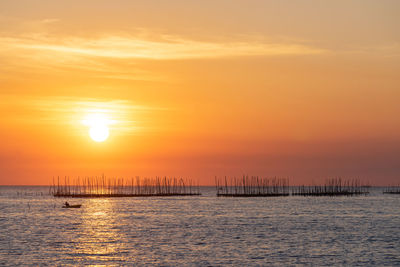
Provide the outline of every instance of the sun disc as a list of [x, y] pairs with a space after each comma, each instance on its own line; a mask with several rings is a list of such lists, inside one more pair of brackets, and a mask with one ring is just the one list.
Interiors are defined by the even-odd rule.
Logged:
[[95, 125], [91, 127], [89, 131], [89, 134], [92, 139], [97, 142], [102, 142], [106, 140], [108, 138], [109, 134], [109, 130], [107, 126], [105, 125]]

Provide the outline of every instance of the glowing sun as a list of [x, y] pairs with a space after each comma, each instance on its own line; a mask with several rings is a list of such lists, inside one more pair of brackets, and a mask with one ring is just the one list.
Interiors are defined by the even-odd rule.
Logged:
[[90, 127], [89, 131], [89, 135], [91, 139], [97, 142], [102, 142], [106, 140], [109, 136], [109, 130], [108, 125], [112, 122], [103, 114], [89, 114], [83, 122], [83, 124], [84, 124]]
[[108, 138], [109, 134], [109, 130], [107, 126], [105, 125], [99, 125], [97, 126], [92, 126], [89, 131], [89, 134], [92, 139], [97, 142], [102, 142], [106, 140]]

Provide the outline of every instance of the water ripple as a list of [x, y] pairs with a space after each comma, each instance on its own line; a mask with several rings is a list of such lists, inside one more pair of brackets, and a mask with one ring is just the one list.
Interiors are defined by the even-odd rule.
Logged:
[[[295, 197], [263, 199], [257, 198], [229, 199], [215, 198], [213, 188], [205, 188], [202, 196], [186, 198], [168, 198], [74, 199], [69, 201], [83, 204], [82, 209], [61, 209], [64, 199], [56, 199], [37, 192], [47, 192], [47, 188], [33, 187], [1, 187], [0, 204], [0, 266], [77, 265], [113, 265], [206, 266], [228, 265], [259, 266], [277, 266], [300, 265], [334, 266], [343, 265], [366, 266], [400, 265], [400, 197], [381, 194], [377, 191], [368, 196], [337, 198], [323, 197], [317, 198]], [[17, 193], [26, 190], [27, 194]]]

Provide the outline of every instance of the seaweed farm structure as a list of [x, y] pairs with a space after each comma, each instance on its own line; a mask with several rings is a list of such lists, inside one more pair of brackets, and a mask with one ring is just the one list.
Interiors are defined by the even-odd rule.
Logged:
[[[228, 177], [220, 178], [215, 177], [215, 183], [218, 197], [275, 197], [292, 195], [293, 196], [348, 196], [365, 195], [369, 194], [369, 186], [361, 183], [360, 179], [343, 179], [339, 178], [327, 179], [325, 184], [308, 186], [304, 185], [300, 186], [290, 186], [288, 178], [261, 178], [257, 176], [244, 176], [241, 178], [226, 178]], [[400, 187], [399, 187], [386, 190], [387, 193], [400, 194]]]
[[347, 179], [343, 180], [340, 178], [334, 178], [332, 179], [327, 179], [325, 184], [321, 185], [305, 186], [306, 185], [300, 186], [292, 187], [292, 195], [295, 196], [347, 196], [364, 195], [369, 194], [369, 185], [364, 185], [357, 179]]
[[400, 185], [396, 186], [390, 186], [384, 189], [383, 194], [400, 194]]
[[90, 198], [115, 197], [145, 197], [168, 196], [191, 196], [200, 195], [199, 184], [195, 185], [191, 179], [162, 177], [150, 178], [142, 178], [138, 177], [129, 179], [119, 178], [108, 178], [104, 176], [98, 177], [93, 177], [77, 178], [72, 181], [68, 177], [64, 177], [64, 179], [57, 178], [57, 184], [54, 179], [50, 191], [54, 197]]
[[223, 178], [219, 178], [215, 177], [215, 183], [218, 197], [268, 197], [289, 196], [289, 179], [281, 178], [263, 178], [256, 176], [244, 176], [241, 178], [232, 177], [230, 178], [225, 177]]

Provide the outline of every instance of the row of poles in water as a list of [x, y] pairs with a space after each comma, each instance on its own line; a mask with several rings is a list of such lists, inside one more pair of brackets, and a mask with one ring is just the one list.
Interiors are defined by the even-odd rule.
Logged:
[[[52, 195], [59, 197], [96, 197], [151, 196], [195, 195], [200, 195], [200, 186], [189, 179], [165, 177], [145, 178], [137, 177], [129, 179], [119, 178], [108, 178], [103, 175], [99, 177], [88, 177], [71, 179], [67, 177], [62, 178], [58, 177], [53, 179], [53, 184], [50, 189]], [[233, 177], [215, 178], [215, 184], [218, 197], [228, 197], [275, 196], [287, 196], [291, 195], [306, 196], [323, 196], [352, 195], [369, 194], [368, 190], [369, 186], [361, 183], [360, 179], [343, 179], [339, 178], [327, 179], [324, 185], [300, 186], [289, 186], [289, 178], [265, 178], [257, 176], [244, 176], [239, 178]]]
[[369, 186], [361, 183], [360, 179], [347, 179], [335, 178], [326, 180], [325, 184], [308, 186], [304, 185], [300, 186], [289, 186], [289, 178], [264, 178], [256, 176], [244, 176], [240, 178], [215, 178], [217, 196], [289, 196], [291, 190], [291, 195], [306, 196], [325, 196], [348, 195], [352, 195], [369, 194], [368, 190]]
[[119, 178], [108, 178], [104, 176], [98, 177], [87, 177], [81, 178], [79, 177], [71, 181], [69, 177], [64, 177], [64, 179], [57, 177], [57, 183], [53, 177], [53, 184], [50, 190], [55, 197], [90, 197], [113, 196], [150, 196], [157, 195], [161, 196], [176, 195], [200, 195], [199, 185], [194, 183], [191, 179], [161, 177], [149, 178], [145, 178], [137, 177], [129, 179]]

